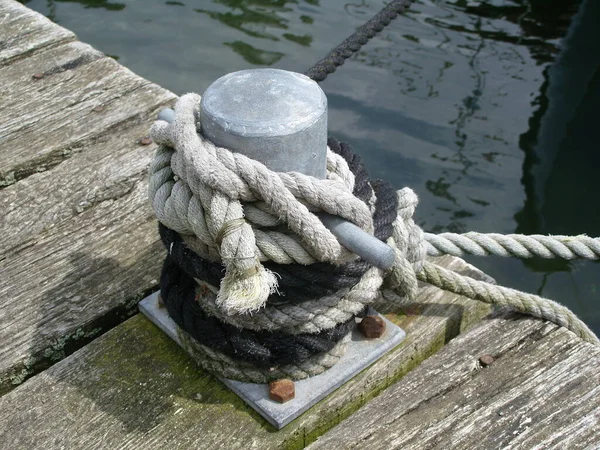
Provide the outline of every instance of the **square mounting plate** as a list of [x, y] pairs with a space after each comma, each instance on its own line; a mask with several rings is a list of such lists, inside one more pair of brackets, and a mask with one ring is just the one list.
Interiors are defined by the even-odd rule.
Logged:
[[[283, 404], [270, 400], [268, 393], [268, 385], [243, 382], [217, 377], [276, 428], [280, 429], [339, 387], [380, 358], [387, 352], [399, 344], [405, 338], [405, 332], [400, 328], [382, 316], [386, 323], [386, 330], [383, 336], [377, 339], [365, 339], [355, 327], [345, 353], [337, 364], [322, 374], [295, 382], [295, 398]], [[158, 306], [159, 291], [140, 301], [139, 307], [142, 313], [178, 344], [185, 348], [178, 336], [178, 327], [168, 315], [166, 308]]]

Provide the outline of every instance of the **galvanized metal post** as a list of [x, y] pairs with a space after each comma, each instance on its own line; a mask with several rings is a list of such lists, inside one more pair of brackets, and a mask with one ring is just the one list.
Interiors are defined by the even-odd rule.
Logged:
[[[272, 170], [280, 172], [296, 171], [318, 178], [326, 178], [327, 128], [327, 98], [316, 82], [301, 74], [277, 69], [253, 69], [231, 73], [220, 78], [211, 85], [203, 95], [200, 107], [201, 133], [215, 144], [243, 154], [264, 164]], [[391, 267], [395, 257], [393, 249], [348, 221], [328, 214], [320, 214], [321, 220], [332, 232], [342, 245], [372, 264], [383, 269]], [[172, 110], [163, 110], [158, 118], [171, 122], [174, 116]]]
[[[243, 154], [261, 162], [273, 170], [283, 172], [298, 171], [320, 179], [326, 177], [327, 113], [327, 102], [324, 94], [318, 85], [303, 75], [272, 69], [260, 69], [233, 73], [218, 80], [205, 92], [200, 105], [200, 132], [217, 145]], [[269, 398], [265, 385], [240, 382], [221, 378], [223, 382], [277, 428], [281, 428], [378, 359], [404, 339], [405, 333], [395, 325], [371, 311], [362, 327], [363, 336], [358, 330], [354, 330], [346, 352], [336, 365], [323, 374], [294, 382], [295, 398], [287, 403], [278, 403]], [[350, 222], [328, 214], [318, 214], [342, 245], [376, 266], [386, 270], [393, 264], [395, 253], [391, 248]], [[190, 348], [184, 341], [186, 333], [179, 333], [177, 327], [165, 310], [158, 307], [156, 293], [141, 302], [140, 308], [148, 317], [184, 348]], [[174, 112], [167, 108], [159, 113], [159, 119], [173, 122]]]

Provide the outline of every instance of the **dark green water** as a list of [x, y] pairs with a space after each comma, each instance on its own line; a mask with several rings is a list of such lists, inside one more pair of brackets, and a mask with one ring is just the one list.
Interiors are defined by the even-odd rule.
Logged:
[[[544, 0], [432, 1], [418, 1], [406, 15], [399, 18], [321, 85], [330, 99], [330, 134], [351, 143], [364, 157], [373, 175], [390, 180], [399, 188], [408, 184], [421, 196], [416, 218], [424, 229], [433, 232], [474, 230], [484, 232], [600, 235], [600, 211], [597, 198], [600, 155], [597, 143], [597, 110], [600, 105], [600, 13], [598, 0]], [[249, 0], [181, 1], [147, 0], [33, 0], [23, 2], [74, 32], [83, 41], [112, 56], [138, 74], [180, 94], [190, 91], [202, 93], [212, 81], [226, 73], [252, 67], [271, 66], [302, 72], [383, 7], [382, 1], [345, 2], [309, 0], [285, 1]], [[521, 261], [490, 257], [468, 259], [503, 284], [546, 296], [569, 306], [600, 334], [600, 265], [592, 262], [569, 262]]]

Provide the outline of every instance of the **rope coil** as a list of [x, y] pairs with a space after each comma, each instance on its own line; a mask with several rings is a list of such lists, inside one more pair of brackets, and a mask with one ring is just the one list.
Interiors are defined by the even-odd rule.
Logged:
[[[223, 148], [218, 149], [199, 134], [197, 128], [200, 97], [194, 94], [187, 94], [179, 99], [175, 111], [175, 122], [171, 125], [163, 121], [157, 121], [151, 131], [152, 138], [161, 146], [151, 168], [150, 197], [158, 220], [179, 233], [195, 236], [206, 256], [217, 258], [226, 267], [226, 274], [216, 301], [230, 312], [247, 312], [263, 307], [269, 294], [276, 290], [276, 276], [261, 265], [259, 257], [265, 258], [273, 247], [299, 263], [306, 262], [307, 254], [319, 261], [340, 264], [354, 257], [343, 248], [332, 234], [308, 208], [344, 217], [369, 232], [373, 232], [372, 218], [368, 206], [354, 197], [350, 189], [354, 182], [347, 165], [331, 151], [328, 155], [328, 167], [339, 172], [328, 172], [327, 180], [320, 180], [298, 173], [273, 173], [260, 163]], [[244, 214], [243, 202], [249, 205], [257, 200], [261, 201], [261, 213], [287, 226], [292, 233], [273, 232], [267, 228], [258, 236]]]
[[[161, 278], [161, 289], [167, 310], [176, 323], [193, 338], [195, 351], [207, 358], [205, 368], [236, 379], [259, 382], [285, 375], [297, 379], [322, 372], [336, 361], [356, 318], [364, 315], [369, 305], [397, 296], [405, 303], [416, 299], [419, 280], [480, 301], [506, 306], [565, 326], [587, 341], [600, 344], [596, 336], [572, 312], [555, 302], [462, 276], [427, 261], [427, 255], [491, 254], [526, 257], [532, 256], [597, 259], [600, 254], [600, 241], [586, 236], [570, 237], [527, 236], [468, 233], [461, 235], [424, 233], [412, 219], [419, 200], [409, 187], [395, 192], [387, 182], [370, 180], [360, 160], [347, 145], [330, 138], [327, 159], [327, 179], [320, 180], [297, 173], [275, 173], [257, 161], [215, 146], [198, 133], [199, 95], [187, 93], [176, 102], [174, 123], [156, 121], [150, 135], [160, 146], [150, 169], [149, 196], [158, 220], [161, 238], [168, 251]], [[393, 267], [384, 273], [344, 249], [317, 216], [322, 211], [335, 214], [359, 226], [394, 248], [397, 255]]]

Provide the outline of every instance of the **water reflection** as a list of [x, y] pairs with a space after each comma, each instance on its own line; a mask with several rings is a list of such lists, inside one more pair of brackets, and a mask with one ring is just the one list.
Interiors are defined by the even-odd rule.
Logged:
[[[203, 14], [228, 27], [240, 31], [248, 37], [274, 41], [278, 41], [282, 38], [290, 42], [306, 47], [311, 45], [313, 38], [310, 34], [296, 34], [288, 31], [280, 32], [289, 29], [290, 13], [294, 11], [288, 4], [295, 5], [296, 1], [290, 0], [214, 0], [214, 5], [224, 7], [225, 11], [203, 8], [194, 9], [195, 12]], [[262, 49], [240, 39], [233, 42], [224, 42], [223, 45], [229, 47], [236, 53], [243, 57], [245, 61], [253, 65], [274, 65], [286, 54], [282, 52]], [[299, 17], [299, 21], [304, 24], [313, 24], [313, 17], [304, 14]], [[317, 6], [319, 2], [307, 2]]]
[[[587, 206], [596, 204], [595, 186], [589, 181], [594, 180], [594, 171], [600, 167], [600, 157], [596, 151], [591, 151], [590, 145], [595, 139], [594, 119], [600, 99], [600, 31], [597, 27], [597, 19], [600, 15], [600, 4], [586, 0], [581, 6], [562, 45], [562, 49], [555, 62], [544, 71], [544, 81], [536, 101], [537, 109], [531, 117], [529, 130], [521, 135], [520, 145], [525, 152], [523, 168], [523, 183], [527, 196], [524, 206], [515, 216], [518, 232], [549, 234], [587, 233], [593, 235], [600, 235], [600, 213], [598, 208]], [[527, 263], [531, 269], [542, 271], [570, 270], [570, 264], [565, 262], [551, 263], [533, 260]]]
[[[486, 174], [501, 166], [501, 160], [515, 156], [510, 147], [518, 145], [526, 152], [526, 161], [531, 159], [531, 148], [523, 145], [527, 138], [517, 141], [496, 131], [480, 132], [489, 127], [486, 123], [496, 108], [501, 109], [505, 98], [511, 96], [510, 91], [497, 89], [501, 78], [511, 78], [518, 82], [534, 74], [525, 72], [527, 63], [524, 51], [546, 71], [548, 63], [554, 60], [559, 51], [559, 39], [565, 35], [580, 1], [567, 1], [549, 5], [547, 1], [477, 2], [462, 0], [441, 4], [431, 13], [423, 6], [420, 11], [412, 11], [407, 14], [413, 22], [429, 25], [429, 31], [419, 29], [419, 35], [403, 32], [400, 36], [404, 40], [401, 53], [391, 46], [362, 50], [356, 60], [373, 67], [384, 68], [397, 76], [402, 96], [429, 102], [434, 109], [441, 89], [455, 88], [458, 91], [470, 86], [470, 90], [454, 103], [455, 116], [444, 122], [453, 128], [453, 141], [445, 143], [455, 151], [439, 153], [434, 151], [430, 158], [440, 161], [445, 168], [439, 171], [438, 177], [425, 181], [424, 186], [431, 195], [444, 201], [435, 208], [445, 215], [443, 223], [428, 224], [431, 230], [463, 231], [472, 227], [471, 221], [463, 221], [477, 214], [467, 207], [464, 196], [458, 197], [452, 193], [453, 188], [473, 181], [471, 178]], [[530, 129], [522, 134], [525, 136], [537, 136], [540, 118], [544, 113], [533, 102], [532, 120], [529, 120]], [[462, 84], [459, 89], [443, 77], [452, 79], [456, 76], [446, 74], [460, 67], [469, 69], [461, 72]], [[478, 207], [487, 207], [491, 202], [481, 198], [467, 198]], [[543, 106], [544, 83], [537, 101]], [[410, 126], [404, 126], [402, 132], [410, 134]], [[543, 232], [534, 226], [535, 232]], [[449, 95], [444, 93], [447, 102]]]
[[[461, 183], [469, 168], [478, 164], [467, 147], [469, 136], [466, 131], [467, 125], [481, 108], [480, 100], [485, 91], [486, 75], [479, 67], [478, 60], [485, 46], [496, 42], [514, 44], [527, 48], [533, 58], [541, 64], [553, 61], [555, 55], [558, 51], [558, 45], [551, 40], [563, 37], [570, 22], [570, 15], [575, 9], [572, 3], [564, 2], [558, 7], [548, 7], [548, 1], [541, 8], [538, 2], [521, 1], [517, 3], [496, 5], [488, 2], [469, 2], [461, 0], [449, 5], [449, 9], [454, 8], [468, 14], [473, 18], [470, 22], [457, 24], [452, 15], [442, 19], [430, 19], [426, 21], [439, 29], [445, 29], [459, 32], [463, 35], [472, 35], [474, 43], [463, 47], [472, 51], [468, 64], [471, 71], [470, 81], [473, 87], [471, 92], [457, 107], [457, 117], [448, 123], [455, 125], [455, 143], [456, 151], [454, 160], [462, 166], [461, 175], [456, 177], [452, 184]], [[488, 162], [494, 163], [498, 152], [489, 152], [480, 154]], [[463, 231], [462, 224], [451, 221], [449, 229]], [[486, 135], [485, 138], [502, 142], [502, 139], [495, 136]], [[507, 27], [511, 22], [519, 27], [518, 31]], [[494, 20], [483, 24], [483, 18]], [[439, 186], [441, 183], [429, 183], [430, 186]], [[434, 190], [433, 194], [439, 196], [439, 190]], [[513, 74], [513, 78], [519, 78], [518, 74]], [[497, 19], [502, 19], [498, 25]]]
[[306, 34], [301, 36], [290, 33], [284, 33], [282, 36], [286, 39], [292, 42], [294, 42], [303, 46], [308, 46], [310, 45], [312, 41], [312, 37], [310, 35]]
[[287, 19], [282, 18], [277, 14], [289, 12], [291, 9], [285, 6], [288, 1], [284, 0], [268, 1], [270, 0], [217, 0], [213, 3], [229, 8], [226, 12], [219, 12], [207, 9], [194, 9], [194, 11], [207, 15], [213, 19], [227, 26], [243, 32], [248, 36], [266, 39], [278, 40], [278, 37], [271, 32], [270, 28], [287, 29]]
[[284, 55], [284, 53], [261, 50], [241, 41], [230, 42], [232, 43], [227, 42], [223, 44], [230, 47], [233, 51], [241, 56], [249, 63], [253, 65], [264, 65], [269, 66], [274, 64], [280, 60]]

